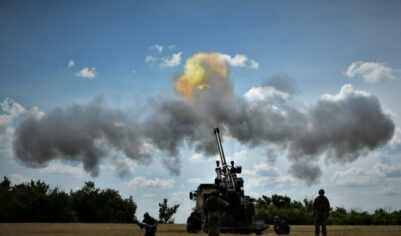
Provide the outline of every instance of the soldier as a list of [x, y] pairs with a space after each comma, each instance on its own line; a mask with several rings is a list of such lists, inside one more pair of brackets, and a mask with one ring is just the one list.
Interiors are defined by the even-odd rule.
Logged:
[[194, 211], [193, 211], [190, 216], [187, 220], [187, 232], [192, 233], [197, 233], [201, 228], [202, 221], [200, 217], [198, 212]]
[[138, 225], [142, 228], [145, 227], [145, 236], [155, 236], [156, 231], [157, 229], [158, 221], [152, 217], [150, 216], [148, 212], [145, 212], [143, 221], [141, 222], [144, 224], [140, 224]]
[[277, 216], [275, 216], [274, 219], [274, 229], [275, 233], [279, 235], [284, 234], [289, 234], [290, 232], [290, 228], [286, 220], [282, 220]]
[[219, 236], [220, 232], [220, 212], [222, 207], [228, 207], [230, 203], [228, 203], [219, 197], [217, 191], [213, 191], [211, 195], [207, 200], [205, 205], [208, 215], [208, 236]]
[[326, 224], [327, 226], [327, 219], [329, 215], [330, 205], [329, 200], [324, 196], [324, 192], [325, 193], [323, 189], [319, 189], [319, 196], [314, 200], [313, 207], [313, 211], [315, 219], [315, 236], [319, 236], [320, 232], [320, 224], [322, 227], [322, 232], [323, 236], [327, 236]]

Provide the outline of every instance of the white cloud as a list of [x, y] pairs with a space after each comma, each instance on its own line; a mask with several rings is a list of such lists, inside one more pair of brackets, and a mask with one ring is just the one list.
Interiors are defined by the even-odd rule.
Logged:
[[244, 174], [254, 177], [276, 177], [280, 175], [280, 173], [278, 169], [269, 165], [266, 163], [259, 163], [261, 164], [254, 165], [252, 169], [250, 170], [244, 170]]
[[13, 173], [14, 174], [10, 174], [9, 177], [10, 181], [12, 185], [24, 183], [29, 182], [32, 180], [36, 180], [34, 179], [23, 176], [19, 174]]
[[69, 69], [70, 68], [75, 66], [75, 62], [72, 60], [70, 60], [68, 64]]
[[345, 73], [345, 75], [351, 78], [357, 77], [361, 77], [364, 81], [370, 83], [374, 83], [385, 80], [394, 80], [395, 78], [394, 74], [395, 70], [394, 70], [390, 67], [387, 66], [383, 63], [370, 62], [356, 61], [358, 62], [354, 62], [350, 65]]
[[153, 49], [159, 51], [159, 53], [162, 53], [163, 49], [163, 46], [156, 44], [155, 45], [150, 47], [151, 51]]
[[364, 169], [360, 168], [350, 168], [350, 169], [343, 171], [336, 171], [332, 179], [333, 182], [338, 185], [357, 186], [366, 186], [371, 185], [374, 178], [372, 178], [371, 173], [370, 173]]
[[390, 144], [393, 149], [397, 147], [397, 146], [401, 146], [401, 129], [398, 127], [396, 127], [395, 133], [391, 141], [390, 140]]
[[230, 65], [234, 67], [248, 67], [254, 69], [258, 69], [259, 65], [259, 63], [252, 59], [248, 59], [248, 58], [246, 55], [238, 54], [234, 56], [229, 55], [220, 53], [220, 56]]
[[259, 67], [259, 63], [253, 60], [250, 60], [250, 67], [253, 69], [258, 69]]
[[205, 157], [204, 159], [203, 155], [196, 153], [192, 155], [189, 160], [190, 160], [190, 162], [195, 164], [202, 163], [205, 161]]
[[399, 184], [394, 185], [392, 184], [388, 184], [390, 185], [386, 185], [379, 187], [378, 191], [379, 195], [390, 196], [396, 196], [401, 194], [401, 186], [400, 188]]
[[240, 150], [242, 151], [235, 152], [233, 158], [233, 160], [245, 160], [247, 157], [247, 150]]
[[153, 179], [149, 179], [143, 176], [139, 176], [134, 178], [130, 181], [125, 183], [128, 187], [135, 188], [143, 187], [160, 188], [164, 189], [167, 188], [173, 188], [174, 184], [175, 181], [172, 179], [161, 179], [157, 178]]
[[154, 198], [156, 195], [152, 193], [145, 193], [147, 194], [143, 194], [142, 197], [143, 198]]
[[252, 102], [263, 101], [275, 100], [284, 101], [288, 100], [290, 98], [290, 94], [286, 93], [275, 88], [271, 86], [267, 86], [263, 87], [253, 87], [244, 95], [246, 99]]
[[161, 58], [160, 68], [169, 67], [173, 67], [177, 66], [181, 64], [181, 59], [182, 52], [180, 52], [172, 55], [173, 56], [165, 57]]
[[152, 63], [158, 60], [158, 58], [157, 58], [149, 55], [145, 57], [145, 62], [148, 62]]
[[276, 177], [266, 176], [261, 176], [257, 177], [249, 178], [248, 181], [247, 185], [249, 185], [249, 187], [259, 188], [263, 188], [267, 186], [272, 186], [280, 188], [286, 188], [290, 187], [292, 188], [296, 182], [294, 179], [288, 176], [280, 176]]
[[96, 68], [94, 67], [93, 66], [90, 70], [88, 67], [84, 67], [81, 71], [76, 74], [77, 77], [92, 79], [94, 79], [96, 76], [96, 71], [95, 73]]
[[199, 178], [191, 178], [187, 180], [187, 183], [195, 184], [199, 184], [203, 182], [206, 182]]
[[248, 170], [248, 169], [243, 170], [243, 173], [248, 176], [249, 176], [248, 181], [249, 186], [258, 188], [265, 187], [269, 185], [278, 187], [282, 188], [291, 185], [295, 183], [294, 179], [288, 176], [282, 176], [278, 168], [271, 166], [266, 163], [259, 163], [261, 164], [254, 165], [252, 169]]
[[373, 168], [379, 176], [391, 178], [392, 177], [401, 177], [401, 166], [399, 165], [391, 165], [391, 166], [380, 163], [378, 163], [374, 165]]
[[174, 46], [176, 45], [172, 44], [167, 47], [171, 50], [172, 50], [176, 47]]
[[337, 102], [338, 101], [344, 100], [347, 98], [352, 96], [357, 97], [367, 97], [372, 96], [367, 92], [358, 90], [354, 90], [353, 86], [350, 84], [344, 84], [339, 93], [335, 95], [328, 94], [324, 94], [321, 96], [321, 100]]
[[75, 177], [82, 177], [84, 176], [84, 172], [81, 167], [77, 167], [61, 164], [51, 164], [46, 167], [39, 170], [39, 173], [44, 174], [66, 174], [71, 175]]
[[28, 117], [32, 117], [36, 119], [39, 119], [44, 116], [44, 113], [40, 111], [37, 107], [32, 107], [31, 109], [27, 109], [7, 96], [0, 104], [0, 107], [3, 112], [0, 115], [0, 153], [4, 153], [6, 157], [7, 156], [12, 156], [12, 138], [15, 131], [14, 124], [19, 121], [23, 119]]

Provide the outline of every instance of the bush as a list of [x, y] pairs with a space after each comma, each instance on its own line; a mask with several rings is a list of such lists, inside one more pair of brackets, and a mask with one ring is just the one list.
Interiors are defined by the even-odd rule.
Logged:
[[[309, 199], [304, 199], [302, 203], [298, 201], [292, 201], [289, 197], [285, 196], [273, 195], [271, 198], [264, 195], [256, 200], [256, 209], [255, 220], [262, 220], [266, 223], [273, 224], [274, 216], [278, 216], [282, 219], [287, 220], [289, 224], [295, 225], [314, 224], [313, 209], [313, 200]], [[336, 207], [335, 210], [331, 210], [328, 220], [328, 224], [337, 225], [401, 225], [401, 210], [392, 212], [389, 212], [382, 209], [377, 210], [372, 214], [367, 213], [369, 212], [353, 209], [349, 213], [344, 207]]]

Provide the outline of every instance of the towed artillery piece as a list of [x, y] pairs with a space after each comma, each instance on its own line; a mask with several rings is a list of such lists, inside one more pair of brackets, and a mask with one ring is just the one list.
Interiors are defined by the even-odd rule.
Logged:
[[235, 166], [233, 161], [231, 161], [231, 166], [227, 165], [222, 146], [218, 128], [214, 128], [214, 132], [218, 146], [221, 162], [221, 168], [219, 161], [216, 161], [216, 177], [214, 183], [204, 183], [199, 185], [196, 191], [192, 191], [189, 195], [190, 199], [196, 201], [196, 205], [193, 211], [187, 221], [187, 233], [196, 233], [202, 230], [206, 232], [208, 231], [207, 217], [207, 211], [205, 207], [206, 200], [211, 196], [212, 192], [217, 191], [222, 199], [229, 203], [231, 205], [222, 211], [220, 219], [220, 232], [248, 234], [254, 233], [258, 235], [270, 226], [263, 224], [256, 224], [252, 221], [255, 214], [255, 199], [244, 195], [244, 180], [236, 175], [242, 173], [242, 166]]

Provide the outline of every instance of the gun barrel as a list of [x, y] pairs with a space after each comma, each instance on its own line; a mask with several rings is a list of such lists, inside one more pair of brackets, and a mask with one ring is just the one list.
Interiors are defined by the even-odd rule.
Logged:
[[219, 129], [217, 128], [214, 129], [214, 134], [215, 134], [218, 145], [220, 155], [222, 164], [222, 166], [224, 169], [227, 165], [224, 153], [221, 142]]

